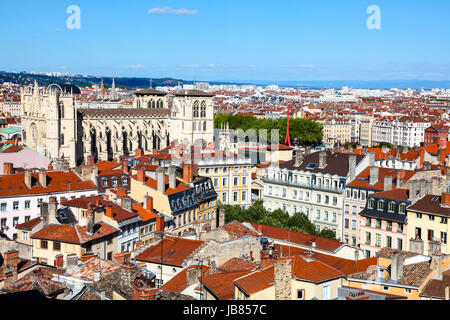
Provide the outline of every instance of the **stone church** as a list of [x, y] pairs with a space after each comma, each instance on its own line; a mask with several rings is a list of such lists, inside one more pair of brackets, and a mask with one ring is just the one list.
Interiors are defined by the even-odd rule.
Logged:
[[150, 88], [134, 92], [133, 108], [97, 109], [77, 108], [77, 99], [82, 92], [77, 86], [54, 84], [42, 89], [35, 81], [35, 85], [21, 88], [23, 143], [48, 157], [53, 161], [64, 159], [72, 166], [76, 166], [91, 155], [97, 160], [117, 160], [120, 156], [131, 154], [139, 147], [146, 152], [167, 147], [171, 142], [206, 145], [213, 143], [214, 125], [213, 94], [195, 90], [185, 90], [170, 94]]

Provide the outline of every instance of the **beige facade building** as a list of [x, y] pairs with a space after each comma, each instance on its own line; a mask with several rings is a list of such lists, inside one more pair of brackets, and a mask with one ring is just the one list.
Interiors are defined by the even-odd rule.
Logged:
[[323, 124], [323, 137], [322, 141], [324, 144], [333, 146], [338, 143], [341, 145], [351, 141], [352, 126], [350, 121], [346, 120], [340, 120], [333, 119], [329, 120], [325, 120]]
[[63, 158], [67, 160], [71, 166], [75, 166], [91, 155], [98, 160], [112, 160], [124, 155], [128, 155], [140, 147], [145, 152], [166, 147], [173, 141], [178, 142], [207, 144], [213, 142], [213, 95], [195, 90], [179, 92], [173, 95], [152, 89], [142, 90], [135, 92], [133, 108], [110, 108], [82, 109], [77, 106], [76, 99], [81, 92], [79, 88], [73, 85], [52, 85], [47, 88], [39, 88], [36, 82], [33, 87], [27, 87], [21, 89], [23, 139], [24, 143], [53, 160]]

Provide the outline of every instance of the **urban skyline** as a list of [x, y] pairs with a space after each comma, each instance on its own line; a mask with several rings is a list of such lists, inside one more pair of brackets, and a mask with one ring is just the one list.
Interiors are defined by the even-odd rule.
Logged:
[[[65, 1], [33, 1], [5, 2], [1, 4], [0, 25], [3, 29], [13, 29], [14, 33], [6, 33], [4, 40], [16, 49], [0, 52], [0, 69], [19, 72], [23, 70], [54, 71], [112, 76], [167, 77], [206, 81], [263, 81], [356, 80], [450, 80], [449, 46], [448, 41], [450, 26], [445, 14], [450, 8], [448, 1], [434, 1], [432, 7], [424, 1], [350, 1], [343, 5], [335, 1], [281, 1], [275, 5], [267, 1], [237, 3], [236, 1], [217, 2], [203, 1], [137, 1], [107, 5], [105, 1], [79, 1], [75, 2]], [[371, 5], [379, 9], [380, 28], [368, 29], [372, 16]], [[72, 4], [79, 9], [79, 28], [70, 29], [67, 25], [74, 22]], [[14, 11], [18, 16], [8, 14]], [[28, 10], [20, 10], [23, 5]]]

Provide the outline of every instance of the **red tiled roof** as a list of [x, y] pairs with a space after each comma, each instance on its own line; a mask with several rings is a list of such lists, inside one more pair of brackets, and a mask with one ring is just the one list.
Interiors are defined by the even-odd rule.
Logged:
[[225, 272], [234, 272], [249, 271], [256, 270], [254, 269], [260, 266], [257, 262], [253, 262], [234, 257], [230, 259], [220, 266], [219, 265], [218, 269]]
[[370, 196], [376, 196], [390, 199], [407, 200], [409, 199], [409, 190], [407, 189], [392, 189], [394, 190], [383, 191], [374, 193]]
[[254, 231], [248, 228], [241, 223], [237, 221], [233, 221], [220, 227], [220, 229], [222, 229], [234, 235], [239, 238], [242, 237], [249, 235], [247, 236], [258, 236], [258, 234]]
[[204, 274], [209, 271], [210, 267], [202, 265], [201, 266], [197, 265], [195, 266], [190, 266], [184, 269], [167, 282], [161, 287], [162, 290], [168, 292], [176, 293], [180, 293], [181, 292], [187, 288], [187, 270], [193, 269], [195, 268], [200, 269], [197, 273], [203, 272], [203, 275]]
[[237, 279], [233, 281], [239, 288], [245, 291], [249, 295], [260, 291], [273, 285], [274, 285], [274, 265], [271, 266], [264, 269], [253, 272]]
[[100, 161], [96, 163], [97, 169], [98, 167], [99, 172], [106, 170], [111, 170], [116, 168], [120, 166], [121, 166], [121, 164], [116, 162], [106, 161]]
[[23, 223], [15, 225], [16, 229], [29, 230], [30, 230], [34, 227], [41, 221], [41, 217], [37, 217], [37, 218], [32, 219]]
[[68, 200], [62, 200], [61, 203], [62, 205], [70, 207], [74, 207], [87, 209], [89, 203], [96, 204], [98, 200], [98, 205], [103, 207], [108, 206], [112, 207], [113, 215], [113, 219], [118, 222], [122, 221], [138, 216], [138, 213], [132, 212], [125, 209], [119, 205], [112, 201], [104, 200], [102, 195], [97, 196], [85, 197]]
[[221, 300], [230, 300], [234, 299], [234, 285], [233, 281], [245, 275], [251, 273], [248, 271], [243, 272], [225, 273], [220, 272], [209, 275], [204, 275], [201, 281], [208, 290], [213, 292], [216, 297]]
[[0, 179], [0, 196], [11, 196], [33, 194], [43, 194], [68, 191], [93, 190], [97, 190], [96, 185], [91, 181], [82, 181], [74, 172], [54, 171], [46, 171], [47, 179], [47, 187], [44, 188], [39, 182], [39, 173], [32, 173], [32, 185], [31, 189], [28, 189], [24, 181], [24, 173], [1, 176]]
[[417, 173], [411, 170], [400, 170], [396, 169], [384, 168], [378, 167], [378, 180], [374, 185], [370, 185], [370, 167], [365, 168], [349, 185], [351, 187], [355, 187], [366, 188], [376, 190], [380, 190], [380, 191], [384, 190], [384, 177], [391, 176], [393, 179], [393, 185], [391, 186], [395, 189], [396, 185], [394, 182], [396, 182], [397, 176], [398, 171], [404, 171], [404, 181], [406, 182]]
[[[176, 266], [181, 266], [184, 260], [204, 243], [203, 241], [180, 238], [170, 236], [166, 236], [163, 241], [162, 247], [163, 251], [162, 256], [163, 256], [162, 263], [164, 264]], [[161, 263], [161, 241], [155, 245], [150, 247], [135, 257], [136, 260], [148, 262], [153, 263]]]
[[264, 225], [252, 222], [248, 222], [257, 230], [260, 225], [263, 236], [276, 239], [283, 240], [298, 244], [307, 246], [311, 246], [312, 242], [315, 242], [317, 249], [328, 251], [334, 251], [341, 247], [344, 243], [338, 241], [325, 238], [321, 237], [314, 236], [302, 233], [288, 230], [266, 225]]
[[97, 222], [94, 228], [95, 233], [91, 236], [86, 233], [86, 226], [71, 225], [67, 225], [51, 224], [37, 232], [31, 235], [33, 239], [39, 239], [63, 242], [77, 244], [82, 244], [92, 240], [97, 239], [116, 233], [120, 230], [104, 222]]
[[[167, 195], [171, 195], [180, 192], [185, 191], [190, 189], [190, 187], [186, 186], [178, 181], [177, 180], [177, 185], [175, 189], [168, 187], [169, 182], [169, 178], [168, 175], [165, 175], [165, 186], [166, 184], [165, 193]], [[155, 190], [157, 190], [157, 181], [154, 179], [146, 176], [145, 179], [145, 184]], [[137, 175], [135, 175], [131, 177], [134, 179], [137, 180]]]

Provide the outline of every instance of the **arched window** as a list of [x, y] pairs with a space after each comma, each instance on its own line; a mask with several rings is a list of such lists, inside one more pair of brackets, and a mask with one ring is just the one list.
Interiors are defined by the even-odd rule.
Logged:
[[158, 100], [157, 107], [159, 108], [163, 108], [163, 101], [162, 100]]
[[204, 101], [202, 101], [201, 106], [201, 117], [204, 118], [206, 117], [206, 102]]
[[203, 131], [206, 131], [207, 125], [205, 120], [203, 123]]
[[151, 108], [155, 108], [155, 102], [153, 99], [151, 102]]
[[198, 118], [199, 116], [199, 105], [198, 101], [196, 101], [194, 102], [193, 111], [193, 116], [194, 118]]
[[61, 134], [61, 145], [64, 145], [64, 134]]

